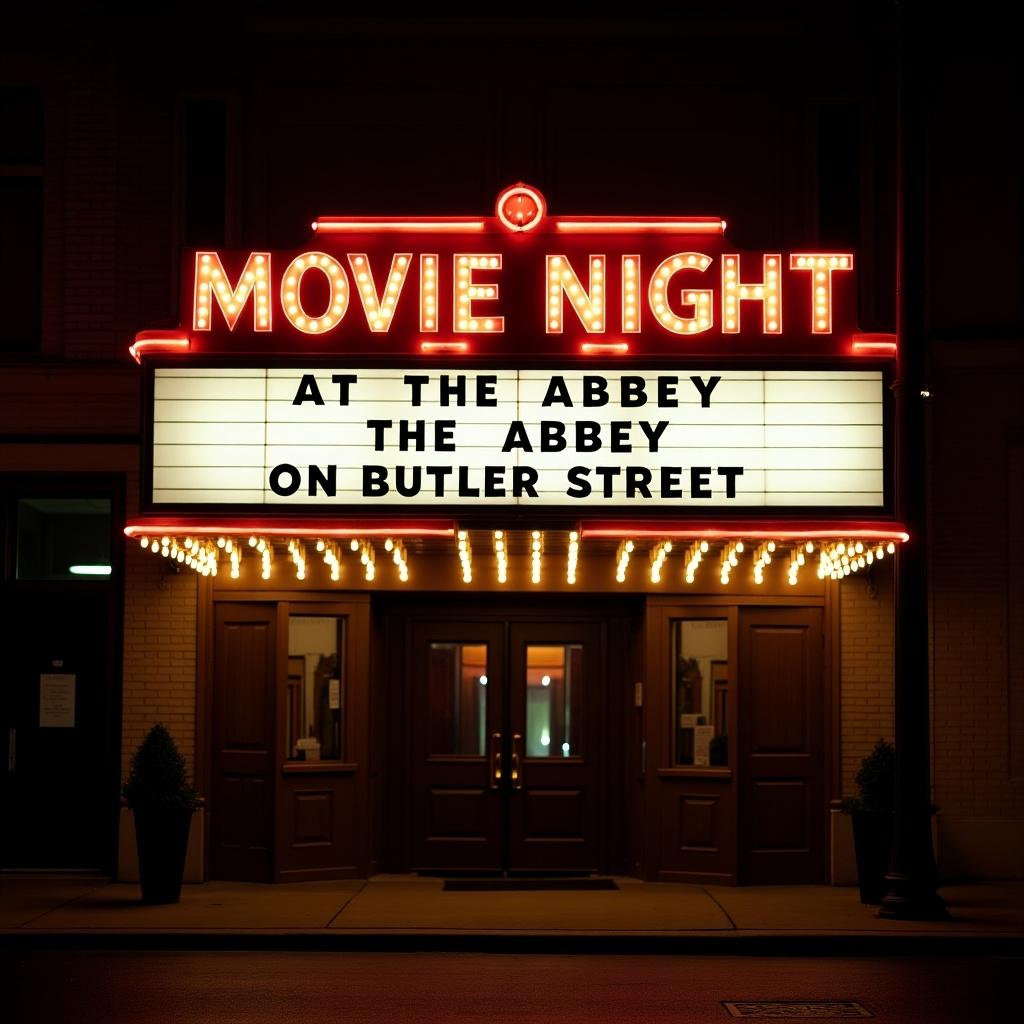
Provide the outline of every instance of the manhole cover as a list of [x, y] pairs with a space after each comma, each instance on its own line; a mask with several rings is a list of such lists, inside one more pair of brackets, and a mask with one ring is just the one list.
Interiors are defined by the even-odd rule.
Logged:
[[820, 1000], [818, 1001], [723, 1001], [723, 1005], [733, 1018], [797, 1020], [869, 1018], [875, 1016], [854, 1000]]

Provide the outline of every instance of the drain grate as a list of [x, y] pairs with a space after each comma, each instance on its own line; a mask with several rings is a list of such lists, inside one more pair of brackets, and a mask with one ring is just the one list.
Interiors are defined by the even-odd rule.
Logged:
[[563, 879], [541, 878], [523, 878], [519, 879], [449, 879], [444, 882], [443, 891], [470, 892], [532, 891], [615, 891], [619, 888], [613, 879], [567, 878]]
[[723, 1005], [733, 1018], [756, 1019], [797, 1020], [870, 1018], [875, 1016], [854, 1000], [819, 1000], [817, 1001], [723, 1001]]

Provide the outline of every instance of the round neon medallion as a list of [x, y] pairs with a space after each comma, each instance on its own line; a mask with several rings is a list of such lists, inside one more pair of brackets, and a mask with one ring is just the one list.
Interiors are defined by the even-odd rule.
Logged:
[[546, 205], [543, 195], [537, 189], [520, 182], [503, 190], [499, 195], [496, 206], [496, 216], [505, 227], [513, 231], [528, 231], [537, 227], [545, 215]]

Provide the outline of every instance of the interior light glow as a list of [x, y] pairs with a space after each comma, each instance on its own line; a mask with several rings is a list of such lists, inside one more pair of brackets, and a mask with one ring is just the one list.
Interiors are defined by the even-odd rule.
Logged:
[[551, 679], [550, 675], [544, 674], [541, 678], [540, 682], [543, 687], [549, 687], [551, 683]]
[[481, 675], [478, 679], [479, 684], [485, 686], [488, 684], [488, 677], [485, 675]]
[[97, 576], [110, 576], [113, 568], [109, 565], [91, 564], [78, 564], [69, 566], [69, 572], [74, 575]]

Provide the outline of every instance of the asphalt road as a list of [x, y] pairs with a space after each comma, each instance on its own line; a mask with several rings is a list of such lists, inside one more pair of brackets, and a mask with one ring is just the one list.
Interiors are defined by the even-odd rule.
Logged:
[[221, 1022], [316, 1024], [326, 1022], [403, 1024], [407, 1022], [596, 1024], [600, 1022], [659, 1022], [711, 1024], [733, 1020], [722, 1000], [857, 1000], [878, 1022], [983, 1024], [1020, 1018], [1023, 957], [843, 959], [819, 958], [545, 955], [506, 955], [446, 953], [373, 954], [338, 952], [8, 952], [0, 965], [0, 1018], [7, 1024], [135, 1024]]

